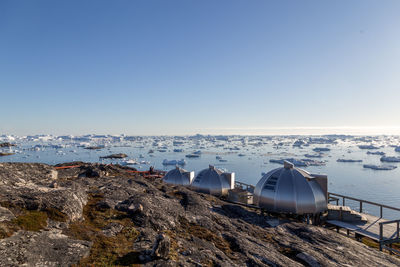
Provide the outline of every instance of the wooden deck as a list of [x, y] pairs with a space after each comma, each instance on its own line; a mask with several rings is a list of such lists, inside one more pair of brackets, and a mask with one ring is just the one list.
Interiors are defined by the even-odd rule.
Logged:
[[[363, 214], [368, 220], [368, 222], [364, 224], [356, 223], [352, 223], [335, 220], [328, 220], [327, 223], [331, 225], [345, 229], [355, 233], [361, 236], [367, 237], [372, 239], [378, 242], [380, 241], [380, 227], [379, 223], [383, 222], [387, 222], [388, 220], [367, 214]], [[398, 237], [397, 228], [396, 224], [388, 224], [383, 226], [383, 239], [395, 239]]]

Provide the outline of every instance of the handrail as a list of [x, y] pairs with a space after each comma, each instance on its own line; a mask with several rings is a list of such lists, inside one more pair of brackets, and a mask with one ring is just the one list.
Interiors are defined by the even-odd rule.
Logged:
[[387, 224], [396, 223], [400, 223], [400, 219], [396, 219], [398, 220], [394, 220], [388, 221], [380, 222], [380, 224]]
[[[379, 248], [381, 252], [382, 250], [383, 247], [387, 248], [386, 245], [387, 243], [391, 243], [398, 242], [400, 239], [400, 219], [396, 219], [398, 220], [394, 220], [382, 222], [379, 223]], [[386, 224], [392, 224], [395, 223], [397, 224], [396, 231], [396, 238], [391, 238], [385, 239], [383, 235], [383, 226]], [[397, 253], [399, 253], [399, 251], [395, 250]], [[392, 252], [392, 250], [389, 251]]]
[[370, 201], [356, 198], [339, 194], [330, 192], [328, 192], [328, 197], [331, 198], [336, 201], [337, 205], [339, 201], [340, 200], [332, 196], [332, 195], [335, 196], [342, 198], [342, 205], [345, 206], [345, 200], [347, 199], [357, 201], [361, 204], [360, 205], [359, 212], [362, 213], [363, 207], [363, 203], [364, 203], [377, 206], [380, 207], [380, 218], [384, 217], [383, 216], [383, 208], [391, 209], [396, 211], [400, 211], [400, 208], [398, 208]]
[[254, 190], [255, 188], [255, 186], [253, 185], [247, 184], [239, 181], [235, 181], [235, 185], [236, 189], [238, 186], [240, 189], [244, 189], [242, 188], [244, 187], [246, 191], [250, 191], [248, 190], [250, 189]]

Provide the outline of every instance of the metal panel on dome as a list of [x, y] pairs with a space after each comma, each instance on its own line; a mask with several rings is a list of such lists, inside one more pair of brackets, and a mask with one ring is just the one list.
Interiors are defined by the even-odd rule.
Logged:
[[270, 211], [275, 212], [298, 214], [314, 214], [326, 210], [327, 206], [327, 186], [323, 186], [327, 184], [327, 177], [322, 175], [317, 175], [315, 177], [304, 170], [294, 167], [294, 165], [285, 161], [283, 168], [278, 168], [271, 171], [264, 175], [257, 184], [254, 193], [255, 204]]
[[194, 177], [194, 172], [189, 172], [177, 166], [175, 169], [171, 170], [163, 177], [163, 181], [170, 184], [179, 185], [189, 185], [191, 184]]
[[228, 194], [228, 191], [234, 188], [235, 178], [234, 173], [225, 173], [211, 165], [210, 164], [209, 168], [202, 170], [196, 177], [193, 181], [191, 185], [193, 189], [199, 192], [210, 194], [218, 196], [224, 196]]

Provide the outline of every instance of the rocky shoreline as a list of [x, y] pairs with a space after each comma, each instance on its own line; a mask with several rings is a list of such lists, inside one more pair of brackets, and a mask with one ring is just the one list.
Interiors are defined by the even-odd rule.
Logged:
[[[257, 210], [233, 204], [211, 196], [194, 192], [184, 187], [167, 185], [157, 178], [145, 177], [128, 167], [92, 163], [74, 162], [54, 166], [32, 163], [0, 163], [0, 266], [89, 266], [128, 266], [136, 264], [147, 266], [361, 266], [400, 266], [400, 260], [328, 229], [306, 224], [289, 219], [279, 221]], [[79, 166], [74, 168], [64, 168], [67, 166]]]

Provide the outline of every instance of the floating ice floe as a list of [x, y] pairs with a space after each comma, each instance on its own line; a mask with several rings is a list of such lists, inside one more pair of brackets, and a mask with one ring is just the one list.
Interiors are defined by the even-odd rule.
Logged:
[[388, 157], [384, 156], [380, 158], [380, 161], [385, 162], [400, 162], [400, 157]]
[[389, 165], [376, 165], [366, 164], [362, 166], [365, 168], [369, 168], [375, 170], [392, 170], [397, 168], [397, 166]]
[[186, 161], [184, 159], [178, 160], [170, 160], [164, 159], [162, 163], [164, 165], [180, 165], [182, 166], [186, 164]]
[[325, 152], [330, 151], [330, 148], [322, 147], [317, 147], [313, 149], [313, 151], [318, 152]]
[[324, 156], [321, 154], [305, 154], [304, 156], [308, 158], [321, 158]]
[[299, 160], [292, 158], [288, 158], [286, 159], [270, 159], [269, 161], [272, 163], [284, 164], [284, 161], [288, 161], [292, 163], [296, 166], [302, 167], [313, 166], [323, 166], [327, 164], [323, 161], [320, 161], [308, 159], [303, 159]]
[[136, 161], [137, 160], [131, 159], [129, 160], [125, 160], [120, 163], [123, 165], [137, 165], [140, 163]]
[[302, 140], [296, 140], [293, 144], [292, 146], [295, 147], [300, 147], [306, 144], [307, 143]]
[[359, 145], [358, 147], [361, 149], [378, 149], [379, 147], [372, 145]]
[[198, 154], [188, 154], [186, 155], [185, 156], [185, 157], [190, 158], [198, 158], [201, 156]]
[[384, 156], [385, 154], [385, 152], [377, 151], [373, 152], [369, 151], [367, 151], [367, 154], [375, 155], [379, 155]]
[[338, 159], [337, 162], [354, 163], [352, 162], [362, 162], [362, 160], [350, 159]]

